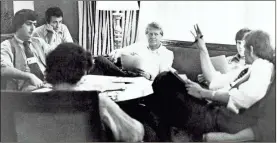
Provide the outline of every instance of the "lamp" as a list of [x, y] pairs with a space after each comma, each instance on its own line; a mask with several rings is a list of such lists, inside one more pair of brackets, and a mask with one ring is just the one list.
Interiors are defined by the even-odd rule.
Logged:
[[120, 21], [122, 16], [123, 16], [123, 12], [122, 14], [121, 11], [130, 10], [137, 10], [139, 9], [137, 1], [97, 1], [96, 4], [96, 9], [99, 10], [108, 10], [115, 11], [113, 14], [113, 16], [116, 22], [114, 26], [114, 45], [116, 49], [121, 48], [122, 44], [122, 29], [120, 25]]

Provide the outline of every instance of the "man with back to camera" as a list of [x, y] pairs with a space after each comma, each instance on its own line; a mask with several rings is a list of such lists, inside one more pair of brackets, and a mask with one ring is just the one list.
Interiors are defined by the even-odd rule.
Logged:
[[12, 23], [15, 30], [15, 34], [14, 34], [13, 38], [6, 40], [1, 43], [1, 77], [5, 78], [6, 80], [5, 88], [8, 90], [18, 90], [29, 91], [44, 86], [44, 73], [46, 64], [45, 63], [45, 57], [50, 51], [48, 46], [43, 39], [31, 36], [35, 27], [37, 19], [37, 13], [32, 10], [27, 9], [23, 9], [17, 12], [13, 18]]
[[45, 13], [46, 24], [42, 25], [41, 26], [36, 28], [33, 34], [34, 37], [39, 37], [45, 40], [46, 43], [48, 43], [50, 48], [52, 49], [57, 47], [57, 45], [58, 45], [65, 42], [73, 42], [73, 40], [67, 26], [62, 23], [63, 18], [63, 14], [62, 10], [58, 7], [49, 7]]

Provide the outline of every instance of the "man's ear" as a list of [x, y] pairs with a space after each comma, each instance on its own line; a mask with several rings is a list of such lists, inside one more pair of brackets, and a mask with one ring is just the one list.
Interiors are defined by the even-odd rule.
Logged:
[[251, 57], [255, 56], [253, 48], [253, 46], [250, 46], [249, 52], [251, 56]]

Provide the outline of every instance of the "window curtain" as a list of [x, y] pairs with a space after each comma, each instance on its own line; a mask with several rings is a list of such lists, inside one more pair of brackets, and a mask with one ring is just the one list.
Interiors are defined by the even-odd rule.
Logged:
[[[78, 1], [79, 28], [79, 44], [87, 50], [92, 53], [93, 56], [107, 55], [114, 50], [114, 26], [115, 22], [112, 15], [113, 11], [108, 11], [96, 10], [96, 1]], [[123, 37], [122, 42], [122, 48], [127, 46], [135, 42], [136, 42], [137, 36], [138, 12], [139, 11], [124, 11], [123, 17], [120, 22], [122, 30]]]

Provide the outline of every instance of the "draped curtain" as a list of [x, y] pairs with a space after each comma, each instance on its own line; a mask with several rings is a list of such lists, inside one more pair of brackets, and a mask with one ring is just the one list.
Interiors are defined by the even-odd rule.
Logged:
[[[96, 1], [78, 1], [79, 28], [79, 44], [87, 50], [92, 53], [93, 56], [107, 55], [114, 50], [114, 26], [115, 22], [113, 18], [112, 11], [96, 10]], [[137, 37], [137, 27], [138, 11], [129, 11], [123, 11], [123, 16], [120, 22], [123, 34], [122, 47], [125, 47], [135, 42]]]

